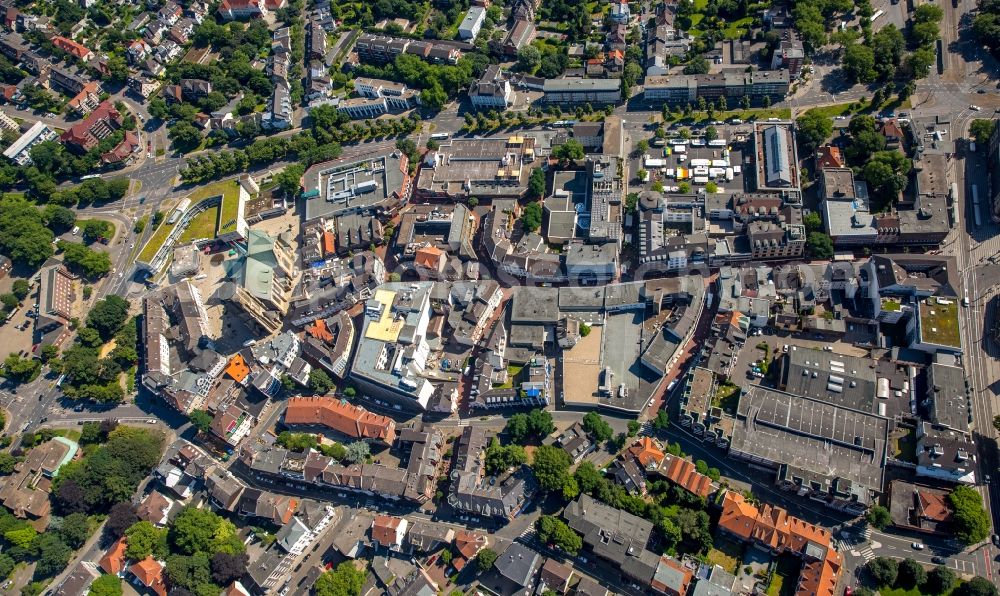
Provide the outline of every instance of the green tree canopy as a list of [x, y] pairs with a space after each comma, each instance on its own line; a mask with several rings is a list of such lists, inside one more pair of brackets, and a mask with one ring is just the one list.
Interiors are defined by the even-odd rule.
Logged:
[[966, 545], [972, 545], [986, 539], [989, 534], [990, 524], [989, 517], [983, 506], [982, 499], [979, 493], [973, 488], [961, 485], [955, 488], [949, 495], [949, 501], [954, 510], [954, 522], [955, 536]]
[[887, 526], [891, 524], [891, 519], [890, 512], [885, 507], [878, 505], [874, 505], [869, 511], [866, 517], [867, 522], [878, 530], [884, 530]]
[[561, 491], [569, 477], [569, 469], [572, 463], [568, 455], [562, 449], [549, 445], [542, 445], [536, 449], [533, 455], [531, 467], [541, 488], [547, 492]]
[[536, 201], [530, 203], [524, 207], [520, 220], [521, 224], [525, 231], [530, 232], [534, 232], [540, 228], [542, 221], [542, 208], [540, 203]]
[[314, 584], [313, 589], [315, 596], [360, 596], [363, 585], [366, 577], [366, 573], [357, 569], [351, 561], [346, 561], [341, 563], [334, 569], [319, 576]]

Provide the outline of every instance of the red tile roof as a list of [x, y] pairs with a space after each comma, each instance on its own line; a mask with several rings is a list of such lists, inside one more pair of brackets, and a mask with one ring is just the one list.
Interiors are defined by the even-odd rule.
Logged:
[[113, 575], [119, 574], [125, 567], [126, 558], [125, 553], [127, 547], [127, 543], [124, 536], [117, 540], [99, 561], [100, 567], [107, 573]]
[[826, 145], [828, 146], [822, 146], [817, 149], [817, 169], [828, 168], [837, 168], [846, 167], [839, 147]]
[[385, 515], [377, 515], [372, 526], [372, 539], [387, 547], [395, 546], [399, 544], [397, 541], [398, 530], [403, 521], [402, 519], [396, 517]]
[[820, 561], [808, 559], [800, 574], [797, 594], [801, 596], [833, 596], [842, 565], [841, 555], [834, 549], [831, 532], [825, 529], [788, 514], [781, 508], [766, 504], [757, 507], [747, 502], [742, 495], [729, 491], [723, 497], [723, 509], [718, 526], [745, 541], [753, 541], [776, 551], [802, 555], [810, 544], [817, 546], [824, 552], [824, 558]]
[[643, 436], [637, 443], [630, 447], [629, 451], [644, 468], [656, 467], [664, 460], [665, 454], [652, 438]]
[[78, 58], [82, 59], [93, 53], [90, 50], [81, 44], [67, 38], [60, 36], [54, 36], [52, 40], [53, 45], [61, 50]]
[[285, 415], [285, 423], [290, 424], [322, 425], [355, 439], [376, 439], [388, 444], [392, 443], [395, 437], [395, 423], [391, 418], [369, 412], [363, 408], [351, 404], [345, 400], [329, 397], [298, 397], [289, 399]]
[[167, 592], [163, 578], [164, 566], [150, 556], [145, 559], [132, 565], [129, 569], [132, 574], [144, 585], [160, 596], [166, 596]]
[[701, 497], [707, 497], [713, 490], [711, 478], [697, 472], [695, 464], [683, 458], [671, 456], [667, 456], [665, 464], [660, 467], [660, 472], [673, 482]]

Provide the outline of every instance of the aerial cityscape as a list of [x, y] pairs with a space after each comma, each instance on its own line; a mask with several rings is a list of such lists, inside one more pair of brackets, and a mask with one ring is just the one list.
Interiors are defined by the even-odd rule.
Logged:
[[0, 595], [189, 596], [556, 596], [1000, 596], [1000, 0], [0, 0]]

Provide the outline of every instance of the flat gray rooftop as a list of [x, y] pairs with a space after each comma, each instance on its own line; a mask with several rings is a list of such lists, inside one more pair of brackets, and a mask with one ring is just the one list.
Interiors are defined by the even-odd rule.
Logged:
[[880, 492], [882, 484], [882, 473], [886, 450], [889, 420], [877, 416], [836, 406], [829, 403], [801, 397], [755, 385], [741, 397], [730, 450], [735, 455], [779, 464], [785, 463], [820, 474], [838, 476]]

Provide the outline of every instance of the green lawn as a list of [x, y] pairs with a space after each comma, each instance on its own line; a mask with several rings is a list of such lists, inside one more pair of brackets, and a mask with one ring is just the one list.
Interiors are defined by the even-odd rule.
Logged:
[[[783, 120], [787, 120], [791, 119], [791, 112], [790, 108], [778, 108], [760, 108], [745, 110], [739, 109], [735, 109], [723, 111], [715, 111], [713, 119], [722, 120], [727, 120], [731, 118], [737, 118], [747, 121], [754, 119], [760, 121], [769, 118], [778, 118]], [[674, 121], [684, 124], [694, 124], [702, 121], [709, 120], [707, 112], [697, 112], [697, 111], [686, 117], [682, 115], [675, 118], [673, 113], [669, 113], [668, 121], [672, 122]]]
[[725, 38], [730, 39], [739, 39], [743, 37], [753, 21], [753, 17], [746, 17], [730, 23], [723, 31]]
[[851, 106], [856, 104], [852, 102], [850, 103], [836, 104], [827, 106], [812, 108], [806, 111], [813, 113], [818, 113], [823, 116], [829, 118], [833, 118], [837, 116], [852, 114]]
[[174, 226], [166, 223], [166, 220], [169, 219], [169, 212], [164, 220], [150, 238], [138, 256], [138, 261], [148, 263], [156, 254], [172, 230]]
[[718, 565], [730, 573], [736, 573], [740, 562], [743, 556], [744, 547], [734, 541], [720, 537], [714, 539], [713, 547], [708, 552], [705, 559], [711, 564]]
[[[231, 215], [230, 219], [234, 219], [238, 206], [239, 187], [237, 180], [225, 180], [195, 189], [188, 197], [192, 206], [205, 200], [219, 195], [223, 195], [223, 208]], [[173, 229], [173, 225], [165, 224], [172, 214], [172, 210], [165, 213], [164, 221], [154, 233], [139, 255], [138, 260], [147, 263], [153, 258]], [[215, 227], [218, 220], [218, 209], [208, 209], [207, 212], [215, 214], [211, 220], [211, 229], [206, 234], [193, 237], [214, 237]], [[192, 219], [192, 225], [208, 225], [201, 222], [204, 213]], [[181, 240], [189, 238], [190, 231], [186, 231]]]
[[211, 238], [215, 237], [215, 231], [219, 213], [219, 207], [210, 207], [193, 218], [180, 238], [180, 242], [185, 242], [198, 239]]

